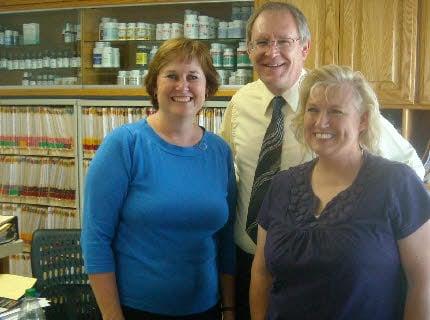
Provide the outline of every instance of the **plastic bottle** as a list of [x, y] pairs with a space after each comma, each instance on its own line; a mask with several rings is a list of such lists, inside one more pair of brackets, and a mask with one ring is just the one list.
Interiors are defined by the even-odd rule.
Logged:
[[18, 320], [46, 320], [46, 318], [43, 309], [36, 298], [36, 290], [33, 288], [31, 288], [26, 290], [24, 298], [21, 304], [20, 311], [18, 316]]

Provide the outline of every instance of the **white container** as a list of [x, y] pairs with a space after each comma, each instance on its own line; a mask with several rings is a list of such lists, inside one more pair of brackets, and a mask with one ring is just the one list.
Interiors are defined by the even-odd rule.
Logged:
[[220, 39], [224, 39], [228, 37], [228, 27], [229, 23], [225, 21], [220, 21], [218, 24], [218, 38]]
[[223, 67], [226, 68], [234, 68], [236, 67], [235, 60], [235, 56], [234, 52], [232, 48], [225, 48], [223, 52]]
[[211, 54], [212, 62], [215, 68], [218, 68], [223, 66], [223, 56], [222, 45], [219, 43], [212, 43], [211, 46], [210, 52]]
[[217, 72], [219, 76], [219, 81], [220, 85], [228, 85], [229, 83], [229, 78], [231, 71], [227, 70], [219, 69], [217, 69]]
[[185, 16], [184, 27], [184, 37], [191, 39], [197, 39], [199, 35], [199, 23], [197, 17], [198, 16], [194, 14], [190, 14]]
[[105, 68], [111, 68], [113, 65], [113, 52], [112, 47], [104, 47], [102, 53], [102, 67]]
[[37, 23], [24, 23], [23, 26], [23, 44], [25, 45], [38, 44], [40, 43], [39, 36], [39, 24]]
[[129, 85], [133, 85], [136, 86], [141, 85], [141, 81], [140, 70], [132, 70], [130, 71], [129, 80]]
[[183, 36], [183, 25], [178, 23], [172, 23], [171, 26], [171, 38], [178, 38]]
[[166, 40], [170, 39], [171, 33], [171, 27], [170, 23], [164, 23], [162, 29], [162, 40]]
[[213, 39], [216, 38], [216, 27], [218, 23], [217, 24], [217, 19], [216, 19], [213, 17], [209, 17], [209, 39]]
[[246, 69], [238, 69], [236, 72], [236, 74], [235, 81], [237, 85], [245, 85], [248, 81], [248, 70]]
[[244, 42], [239, 42], [239, 46], [237, 49], [237, 67], [247, 67], [251, 66], [251, 62], [248, 55], [246, 43]]
[[105, 36], [104, 28], [106, 23], [111, 21], [111, 18], [107, 17], [102, 17], [99, 26], [99, 40], [104, 40]]
[[69, 68], [70, 66], [70, 59], [67, 52], [65, 52], [62, 59], [63, 68]]
[[163, 34], [162, 35], [164, 25], [162, 23], [158, 23], [157, 25], [156, 23], [156, 40], [162, 40]]
[[201, 39], [209, 39], [210, 31], [209, 17], [203, 15], [198, 17], [199, 29], [199, 33], [198, 38]]
[[119, 68], [120, 66], [120, 52], [119, 48], [115, 47], [113, 48], [112, 49], [112, 66], [115, 68]]
[[136, 23], [132, 22], [131, 23], [127, 23], [127, 30], [126, 37], [127, 35], [127, 40], [134, 40], [136, 39], [135, 32], [136, 27]]
[[94, 47], [93, 50], [93, 68], [100, 68], [102, 65], [102, 61], [103, 47]]
[[145, 23], [143, 22], [139, 22], [136, 24], [135, 35], [136, 40], [147, 40], [149, 39], [145, 39], [145, 33], [146, 35], [145, 28]]
[[118, 23], [118, 40], [126, 40], [127, 38], [127, 27], [126, 23]]
[[78, 24], [76, 26], [75, 24], [76, 38], [75, 36], [76, 41], [82, 40], [81, 39], [81, 26], [82, 25]]
[[117, 79], [117, 85], [126, 85], [128, 84], [128, 80], [127, 71], [121, 70], [118, 72]]
[[94, 68], [98, 68], [102, 67], [102, 56], [104, 47], [104, 43], [102, 42], [96, 42], [96, 46], [93, 49], [93, 66]]
[[4, 33], [4, 45], [7, 46], [11, 46], [13, 43], [13, 31], [11, 30], [5, 30]]
[[229, 75], [229, 79], [228, 81], [229, 85], [236, 85], [236, 74], [235, 72], [231, 72], [230, 77]]
[[118, 23], [116, 22], [108, 22], [104, 24], [103, 31], [103, 40], [110, 40], [108, 41], [114, 40], [118, 40]]

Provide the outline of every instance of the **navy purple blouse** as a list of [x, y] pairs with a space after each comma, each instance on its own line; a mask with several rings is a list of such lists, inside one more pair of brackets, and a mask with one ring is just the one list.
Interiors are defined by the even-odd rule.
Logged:
[[294, 320], [298, 319], [339, 320], [369, 319], [388, 320], [402, 319], [406, 292], [406, 282], [396, 241], [413, 233], [430, 218], [430, 199], [422, 183], [412, 170], [405, 165], [366, 153], [363, 164], [356, 179], [350, 187], [340, 193], [329, 202], [318, 219], [314, 215], [320, 202], [311, 188], [311, 174], [317, 159], [279, 173], [274, 179], [264, 201], [257, 221], [267, 232], [265, 251], [266, 265], [273, 278], [269, 301], [268, 320]]

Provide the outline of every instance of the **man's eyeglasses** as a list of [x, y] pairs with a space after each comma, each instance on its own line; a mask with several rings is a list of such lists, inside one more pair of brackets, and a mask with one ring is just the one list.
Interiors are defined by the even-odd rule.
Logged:
[[289, 38], [285, 38], [274, 40], [256, 40], [249, 42], [248, 47], [250, 51], [254, 51], [254, 50], [264, 52], [268, 50], [272, 45], [276, 46], [279, 50], [291, 50], [296, 42], [300, 40], [300, 38], [291, 38], [287, 37]]

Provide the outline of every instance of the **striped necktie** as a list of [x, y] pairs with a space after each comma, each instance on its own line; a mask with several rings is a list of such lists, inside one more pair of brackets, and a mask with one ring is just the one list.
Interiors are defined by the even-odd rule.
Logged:
[[284, 133], [284, 117], [281, 109], [286, 102], [282, 96], [276, 96], [271, 100], [272, 112], [272, 117], [264, 137], [255, 172], [249, 204], [246, 226], [246, 231], [256, 244], [257, 236], [257, 224], [256, 219], [262, 203], [271, 181], [275, 174], [279, 171], [281, 162], [282, 145]]

